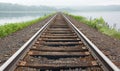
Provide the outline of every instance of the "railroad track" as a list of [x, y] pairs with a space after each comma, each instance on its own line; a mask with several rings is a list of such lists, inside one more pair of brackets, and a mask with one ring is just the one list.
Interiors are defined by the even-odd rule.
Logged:
[[49, 20], [34, 36], [20, 48], [17, 52], [0, 67], [0, 71], [119, 71], [119, 68], [112, 63], [96, 46], [79, 31], [70, 21], [66, 16], [60, 13], [58, 13]]

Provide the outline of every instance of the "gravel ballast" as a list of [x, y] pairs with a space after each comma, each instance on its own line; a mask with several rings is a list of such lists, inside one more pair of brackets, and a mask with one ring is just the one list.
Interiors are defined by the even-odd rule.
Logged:
[[[79, 22], [69, 16], [68, 17], [75, 26], [77, 26], [78, 29], [84, 33], [84, 35], [86, 35], [100, 50], [113, 61], [116, 65], [120, 67], [120, 40], [113, 38], [109, 36], [103, 34], [95, 29], [94, 29], [90, 27], [85, 24]], [[0, 65], [2, 64], [13, 54], [29, 39], [45, 24], [50, 18], [51, 17], [47, 18], [47, 19], [40, 22], [32, 25], [28, 27], [23, 29], [23, 30], [18, 31], [4, 38], [0, 38]]]
[[79, 22], [72, 18], [73, 17], [68, 16], [68, 17], [71, 21], [80, 31], [84, 33], [85, 36], [86, 34], [87, 38], [88, 38], [103, 52], [109, 59], [119, 67], [120, 67], [120, 40], [113, 38], [104, 34], [103, 34], [95, 29], [90, 27], [90, 26], [87, 25]]
[[50, 18], [50, 17], [46, 19], [37, 23], [27, 27], [28, 28], [25, 28], [10, 35], [6, 37], [2, 38], [0, 38], [0, 65], [2, 65], [11, 55], [12, 57], [12, 53], [13, 54], [26, 42], [41, 28]]

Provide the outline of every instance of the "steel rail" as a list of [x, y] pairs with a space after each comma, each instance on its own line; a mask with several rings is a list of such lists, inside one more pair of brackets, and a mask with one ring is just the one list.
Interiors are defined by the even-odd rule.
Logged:
[[58, 14], [55, 14], [46, 24], [33, 35], [18, 51], [16, 51], [16, 53], [11, 56], [0, 68], [0, 71], [12, 71], [14, 66], [17, 64], [15, 64], [18, 60], [19, 58], [19, 61], [22, 54], [23, 56], [23, 52], [27, 52], [28, 49], [29, 51], [28, 46], [31, 45], [34, 40], [39, 36], [40, 36], [40, 35], [46, 28], [50, 23], [56, 16]]
[[111, 60], [100, 51], [97, 47], [98, 46], [96, 46], [83, 34], [71, 21], [63, 14], [62, 14], [66, 21], [69, 25], [77, 34], [88, 47], [88, 48], [92, 53], [92, 54], [100, 63], [103, 67], [102, 67], [104, 71], [120, 71], [120, 69], [114, 64], [113, 64]]

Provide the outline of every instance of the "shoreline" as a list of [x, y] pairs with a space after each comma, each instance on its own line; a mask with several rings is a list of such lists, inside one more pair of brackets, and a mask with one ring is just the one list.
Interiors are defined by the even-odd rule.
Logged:
[[72, 21], [70, 22], [74, 23], [75, 27], [76, 25], [78, 29], [89, 39], [91, 40], [89, 41], [92, 41], [105, 55], [114, 63], [119, 67], [120, 67], [120, 55], [119, 57], [120, 51], [119, 53], [120, 49], [120, 40], [114, 38], [107, 35], [103, 34], [99, 31], [85, 24], [78, 21], [72, 17], [70, 16], [66, 16]]
[[86, 17], [82, 16], [78, 16], [70, 14], [67, 14], [72, 17], [78, 21], [87, 25], [90, 26], [90, 27], [95, 29], [106, 35], [119, 39], [120, 39], [120, 32], [115, 29], [116, 28], [111, 28], [102, 17], [93, 19], [87, 19]]
[[4, 25], [0, 25], [0, 30], [1, 34], [0, 32], [0, 38], [2, 38], [11, 34], [20, 30], [22, 30], [22, 29], [27, 27], [40, 21], [45, 19], [51, 15], [46, 15], [48, 16], [45, 16], [32, 20], [24, 22], [13, 23], [9, 23]]

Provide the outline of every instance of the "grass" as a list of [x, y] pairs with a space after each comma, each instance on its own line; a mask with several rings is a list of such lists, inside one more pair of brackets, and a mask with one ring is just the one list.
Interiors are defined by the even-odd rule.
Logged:
[[51, 15], [46, 15], [48, 16], [41, 17], [37, 19], [30, 21], [23, 22], [17, 23], [11, 23], [3, 25], [0, 25], [0, 38], [2, 38], [11, 34], [17, 31], [29, 26], [38, 22], [45, 19]]
[[116, 30], [113, 28], [109, 28], [109, 27], [106, 23], [102, 17], [93, 19], [88, 19], [85, 17], [81, 16], [77, 16], [69, 14], [68, 15], [72, 17], [80, 22], [81, 22], [88, 25], [93, 28], [97, 29], [98, 31], [102, 32], [102, 33], [115, 38], [120, 39], [120, 32]]

